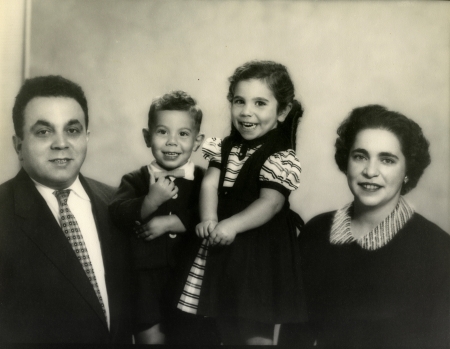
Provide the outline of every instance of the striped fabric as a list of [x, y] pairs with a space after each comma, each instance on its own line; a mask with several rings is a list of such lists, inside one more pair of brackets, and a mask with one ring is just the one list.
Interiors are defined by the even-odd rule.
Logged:
[[192, 267], [191, 268], [188, 277], [178, 304], [177, 308], [185, 312], [193, 314], [197, 314], [197, 310], [202, 282], [205, 268], [209, 245], [209, 241], [205, 238], [202, 242], [201, 246]]
[[[298, 188], [300, 181], [301, 166], [299, 161], [296, 157], [295, 150], [289, 149], [272, 155], [268, 158], [261, 169], [259, 177], [260, 181], [272, 181], [281, 184], [287, 189], [292, 191]], [[234, 146], [231, 151], [228, 160], [223, 187], [232, 187], [242, 167], [247, 160], [261, 145], [254, 147], [249, 147], [244, 158], [240, 161], [238, 156], [241, 146]], [[205, 142], [202, 149], [204, 158], [217, 163], [221, 164], [221, 152], [222, 140], [219, 138], [208, 138]]]
[[[300, 181], [300, 176], [301, 170], [300, 163], [293, 150], [288, 150], [271, 155], [265, 162], [260, 172], [259, 177], [259, 181], [272, 181], [281, 184], [287, 189], [292, 191], [298, 188]], [[198, 305], [209, 245], [209, 242], [206, 238], [202, 243], [193, 265], [190, 270], [188, 278], [177, 306], [178, 309], [193, 314], [197, 314]], [[228, 160], [226, 172], [224, 180], [224, 187], [233, 187], [237, 177], [242, 167], [247, 160], [261, 145], [254, 147], [249, 147], [244, 158], [239, 161], [240, 146], [234, 146], [231, 151]], [[208, 138], [205, 142], [202, 149], [204, 158], [211, 162], [221, 163], [221, 152], [222, 140], [219, 138]]]
[[295, 190], [299, 187], [301, 170], [300, 163], [298, 160], [294, 151], [290, 149], [289, 150], [277, 153], [270, 156], [265, 162], [261, 170], [259, 177], [260, 181], [272, 181], [280, 183], [288, 190]]
[[336, 212], [334, 217], [330, 234], [330, 243], [337, 245], [351, 243], [354, 241], [363, 248], [367, 250], [375, 250], [384, 246], [389, 242], [414, 214], [414, 210], [409, 206], [405, 199], [401, 196], [395, 209], [382, 222], [371, 231], [369, 233], [358, 239], [354, 238], [351, 232], [351, 218], [350, 213], [352, 210], [353, 203], [348, 204]]

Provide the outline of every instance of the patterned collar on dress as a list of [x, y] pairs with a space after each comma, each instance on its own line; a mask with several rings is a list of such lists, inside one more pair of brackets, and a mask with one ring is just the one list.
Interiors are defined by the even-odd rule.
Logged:
[[414, 214], [414, 210], [409, 206], [405, 199], [401, 196], [395, 209], [377, 226], [371, 231], [369, 233], [358, 239], [354, 238], [351, 232], [351, 214], [353, 207], [353, 203], [349, 203], [335, 213], [330, 234], [330, 243], [337, 245], [352, 243], [354, 241], [363, 248], [367, 250], [375, 250], [384, 246], [390, 241], [412, 216]]

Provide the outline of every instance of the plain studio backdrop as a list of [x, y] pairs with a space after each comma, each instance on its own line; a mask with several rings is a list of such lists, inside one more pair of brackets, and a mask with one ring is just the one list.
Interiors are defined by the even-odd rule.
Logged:
[[[11, 113], [14, 98], [24, 78], [50, 74], [59, 74], [81, 84], [89, 101], [91, 134], [87, 159], [82, 169], [84, 174], [117, 187], [122, 175], [150, 162], [152, 158], [144, 143], [141, 130], [146, 127], [149, 104], [154, 97], [175, 89], [185, 90], [198, 101], [204, 112], [202, 131], [207, 137], [228, 135], [230, 120], [227, 98], [228, 78], [237, 66], [251, 59], [271, 59], [287, 65], [296, 87], [296, 95], [306, 110], [298, 131], [297, 153], [303, 168], [300, 189], [291, 195], [290, 204], [306, 221], [316, 214], [341, 207], [352, 199], [344, 175], [340, 173], [334, 160], [334, 144], [337, 126], [354, 107], [377, 103], [400, 112], [418, 122], [431, 144], [432, 162], [417, 186], [407, 197], [416, 210], [449, 232], [449, 130], [450, 4], [445, 2], [352, 2], [254, 1], [34, 0], [0, 1], [4, 19], [1, 26], [1, 92], [0, 183], [12, 177], [19, 167], [11, 142], [13, 132]], [[192, 159], [199, 165], [207, 165], [198, 151]]]

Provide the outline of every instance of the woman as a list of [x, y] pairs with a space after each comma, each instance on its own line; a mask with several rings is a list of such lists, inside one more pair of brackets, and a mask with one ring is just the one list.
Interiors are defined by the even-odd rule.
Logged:
[[374, 346], [380, 347], [395, 346], [420, 347], [448, 346], [450, 329], [450, 236], [434, 224], [415, 212], [402, 196], [415, 187], [424, 170], [430, 162], [428, 143], [417, 124], [403, 115], [390, 111], [378, 104], [354, 109], [338, 130], [335, 158], [340, 170], [346, 174], [349, 187], [355, 200], [337, 211], [322, 214], [312, 219], [306, 226], [299, 238], [311, 326], [318, 344], [325, 346], [361, 347]]

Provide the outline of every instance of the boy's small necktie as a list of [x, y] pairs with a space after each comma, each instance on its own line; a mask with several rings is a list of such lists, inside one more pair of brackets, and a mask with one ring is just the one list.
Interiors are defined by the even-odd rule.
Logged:
[[89, 280], [97, 296], [105, 316], [106, 318], [106, 312], [99, 288], [86, 246], [85, 245], [80, 229], [76, 220], [69, 208], [67, 204], [68, 197], [70, 193], [69, 189], [64, 190], [60, 190], [53, 192], [58, 201], [61, 227], [65, 235], [69, 241]]

